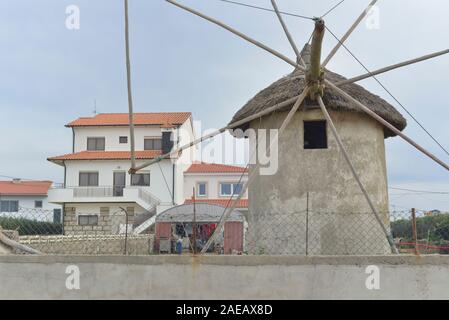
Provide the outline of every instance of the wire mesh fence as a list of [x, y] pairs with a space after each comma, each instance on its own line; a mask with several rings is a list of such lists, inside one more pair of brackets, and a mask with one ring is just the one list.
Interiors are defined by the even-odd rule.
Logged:
[[[0, 212], [0, 225], [3, 235], [16, 243], [38, 251], [43, 254], [73, 254], [102, 255], [107, 254], [144, 255], [152, 253], [153, 237], [149, 230], [140, 234], [134, 233], [134, 213], [129, 212], [125, 209], [114, 212], [102, 211], [95, 213], [72, 212], [68, 211], [62, 216], [57, 212], [50, 210], [19, 208], [17, 212]], [[28, 251], [10, 244], [11, 251], [16, 254], [29, 253]]]
[[[144, 219], [125, 209], [114, 212], [83, 213], [66, 211], [63, 217], [47, 210], [20, 208], [18, 212], [0, 212], [0, 225], [3, 236], [26, 248], [30, 248], [44, 254], [82, 254], [95, 255], [110, 254], [143, 255], [154, 254], [199, 253], [217, 226], [218, 221], [185, 221], [181, 223], [174, 221], [158, 221], [157, 216], [148, 216]], [[205, 254], [289, 255], [380, 255], [393, 253], [386, 236], [372, 212], [324, 212], [307, 210], [277, 214], [262, 216], [245, 212], [238, 218], [234, 217], [225, 223], [216, 240]], [[395, 244], [400, 254], [449, 254], [449, 213], [418, 211], [405, 210], [399, 211], [380, 212], [381, 219], [388, 233], [392, 235]], [[30, 253], [21, 247], [11, 246], [11, 253], [17, 254]], [[150, 221], [152, 217], [152, 222], [144, 229], [137, 227], [143, 221]]]

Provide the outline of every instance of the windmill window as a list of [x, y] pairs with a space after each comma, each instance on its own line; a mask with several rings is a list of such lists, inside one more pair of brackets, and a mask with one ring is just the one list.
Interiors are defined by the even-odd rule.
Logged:
[[318, 121], [304, 121], [304, 149], [326, 149], [327, 147], [326, 120], [320, 120]]

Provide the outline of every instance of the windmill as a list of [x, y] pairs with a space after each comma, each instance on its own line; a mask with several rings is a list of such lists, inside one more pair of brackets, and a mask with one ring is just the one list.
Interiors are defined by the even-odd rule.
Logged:
[[[298, 76], [304, 83], [303, 89], [294, 96], [282, 101], [253, 112], [237, 119], [226, 126], [210, 134], [206, 135], [157, 158], [138, 166], [132, 160], [131, 174], [135, 172], [176, 154], [195, 145], [231, 129], [239, 128], [253, 120], [272, 114], [276, 111], [288, 109], [288, 113], [280, 124], [277, 135], [281, 137], [300, 108], [304, 106], [306, 100], [315, 102], [319, 107], [325, 119], [338, 147], [355, 181], [371, 211], [392, 252], [398, 253], [390, 233], [384, 222], [378, 209], [364, 183], [347, 148], [323, 98], [330, 92], [348, 102], [360, 112], [381, 125], [388, 134], [399, 136], [419, 151], [438, 164], [448, 170], [448, 165], [403, 133], [401, 127], [393, 123], [383, 114], [368, 106], [345, 90], [351, 84], [370, 77], [448, 53], [449, 49], [434, 53], [393, 65], [355, 77], [349, 79], [327, 76], [331, 74], [324, 68], [364, 18], [371, 7], [376, 4], [377, 0], [373, 0], [357, 19], [324, 60], [321, 59], [322, 43], [326, 29], [325, 21], [321, 18], [314, 18], [314, 29], [310, 49], [310, 56], [307, 63], [304, 58], [304, 52], [299, 51], [277, 6], [275, 0], [271, 0], [272, 5], [286, 36], [296, 55], [295, 61], [289, 58], [266, 45], [221, 22], [198, 11], [172, 0], [165, 1], [223, 28], [291, 65]], [[230, 200], [215, 231], [201, 252], [204, 253], [216, 238], [228, 215], [234, 210], [237, 203], [253, 181], [257, 178], [260, 166], [258, 162], [252, 169], [247, 180], [238, 196]], [[132, 109], [130, 109], [130, 123], [131, 137], [133, 136], [132, 115]], [[273, 140], [267, 149], [272, 149]], [[135, 151], [132, 145], [131, 154]]]

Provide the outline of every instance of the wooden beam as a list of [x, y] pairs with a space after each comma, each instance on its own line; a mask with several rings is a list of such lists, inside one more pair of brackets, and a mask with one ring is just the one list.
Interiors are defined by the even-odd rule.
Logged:
[[394, 243], [393, 239], [391, 235], [386, 228], [380, 217], [380, 216], [371, 199], [367, 191], [361, 181], [356, 171], [351, 159], [348, 154], [346, 149], [326, 108], [322, 99], [321, 96], [317, 96], [317, 100], [320, 107], [334, 136], [341, 151], [351, 171], [351, 172], [360, 188], [371, 209], [374, 214], [376, 219], [380, 226], [382, 231], [386, 237], [391, 249], [393, 253], [398, 254], [398, 251]]
[[[260, 163], [258, 161], [249, 174], [248, 179], [243, 185], [241, 190], [238, 196], [233, 200], [231, 196], [231, 205], [225, 209], [215, 230], [201, 251], [202, 254], [206, 253], [208, 249], [218, 236], [226, 221], [228, 217], [235, 209], [238, 203], [246, 192], [249, 186], [256, 176], [258, 176], [258, 172], [260, 167]], [[308, 94], [309, 87], [306, 87], [296, 101], [292, 108], [287, 115], [277, 132], [274, 139], [269, 144], [266, 152], [269, 153], [272, 146], [274, 142], [278, 140], [277, 138], [283, 133], [293, 117], [305, 99]]]
[[324, 88], [322, 84], [324, 73], [321, 67], [321, 59], [322, 43], [324, 35], [325, 29], [325, 22], [321, 19], [315, 19], [315, 28], [313, 34], [311, 45], [310, 62], [310, 67], [306, 75], [306, 81], [310, 88], [310, 92], [309, 93], [312, 99], [314, 99], [316, 95], [324, 95]]
[[134, 125], [133, 102], [132, 96], [131, 81], [131, 71], [130, 60], [129, 37], [129, 32], [128, 9], [128, 0], [124, 0], [125, 22], [125, 40], [126, 54], [127, 86], [128, 104], [129, 122], [130, 136], [131, 168], [135, 168], [136, 164], [135, 159], [135, 144]]
[[20, 250], [27, 253], [34, 254], [42, 254], [41, 252], [32, 248], [15, 241], [9, 238], [5, 235], [3, 233], [1, 227], [0, 229], [0, 242], [1, 242], [10, 247], [14, 249]]
[[297, 58], [297, 63], [298, 63], [305, 67], [305, 63], [303, 59], [302, 58], [301, 54], [296, 45], [283, 19], [281, 14], [280, 13], [277, 5], [275, 1], [276, 0], [271, 0], [272, 5], [279, 20], [288, 40], [289, 41], [291, 46], [294, 51]]
[[198, 16], [223, 28], [227, 30], [245, 40], [257, 46], [279, 58], [283, 60], [294, 67], [299, 69], [305, 71], [304, 67], [295, 62], [284, 55], [272, 49], [258, 41], [251, 38], [233, 28], [214, 18], [210, 17], [184, 5], [180, 4], [175, 1], [171, 0], [165, 0], [168, 2], [180, 8]]
[[398, 129], [380, 116], [347, 93], [328, 80], [325, 80], [326, 85], [328, 86], [344, 97], [358, 106], [362, 110], [370, 116], [376, 120], [396, 134], [402, 138], [418, 150], [440, 165], [447, 170], [449, 170], [449, 166], [441, 160], [431, 153], [419, 145], [414, 141], [410, 138], [404, 134]]
[[351, 34], [365, 17], [369, 11], [371, 7], [375, 5], [378, 0], [373, 0], [357, 19], [354, 23], [342, 38], [337, 44], [331, 51], [322, 64], [322, 67], [325, 68], [328, 63], [336, 53], [342, 45], [349, 37]]
[[352, 83], [380, 74], [399, 68], [416, 63], [423, 61], [449, 53], [449, 49], [448, 49], [430, 54], [414, 59], [409, 60], [396, 64], [379, 69], [362, 75], [345, 80], [334, 83], [336, 84], [334, 85], [341, 86], [345, 84]]

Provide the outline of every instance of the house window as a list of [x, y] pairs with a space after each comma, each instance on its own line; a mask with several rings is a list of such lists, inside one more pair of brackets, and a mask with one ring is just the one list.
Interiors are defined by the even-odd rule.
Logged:
[[128, 137], [126, 136], [120, 136], [119, 138], [119, 142], [120, 144], [124, 144], [128, 143]]
[[98, 225], [98, 215], [79, 215], [78, 218], [78, 225], [83, 226], [93, 226]]
[[90, 151], [104, 151], [105, 149], [105, 138], [103, 137], [88, 137], [87, 140], [87, 150]]
[[319, 121], [304, 121], [304, 149], [326, 149], [327, 147], [326, 120], [321, 120]]
[[145, 138], [144, 141], [144, 150], [161, 150], [162, 148], [162, 139], [158, 138]]
[[3, 200], [1, 201], [0, 202], [0, 212], [18, 212], [19, 206], [19, 202], [16, 200]]
[[197, 184], [197, 196], [200, 197], [206, 197], [207, 195], [207, 183], [203, 182], [201, 182]]
[[131, 177], [131, 185], [134, 186], [150, 186], [150, 173], [142, 173], [140, 174], [132, 174]]
[[242, 191], [242, 187], [243, 187], [241, 183], [221, 183], [220, 186], [220, 196], [230, 196], [237, 195]]
[[37, 208], [41, 208], [43, 207], [43, 203], [42, 200], [36, 200], [34, 203], [34, 207]]
[[98, 172], [80, 172], [79, 175], [79, 186], [98, 186], [99, 184]]

